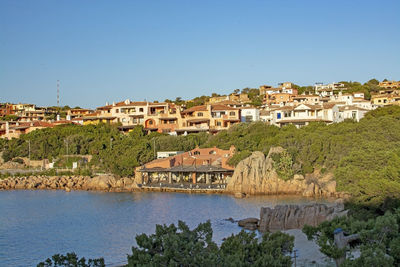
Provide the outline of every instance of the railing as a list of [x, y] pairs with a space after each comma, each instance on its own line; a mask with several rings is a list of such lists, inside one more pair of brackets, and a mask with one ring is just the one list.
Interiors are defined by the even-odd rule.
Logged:
[[181, 189], [193, 190], [200, 189], [214, 189], [221, 190], [226, 189], [226, 185], [225, 183], [219, 184], [209, 184], [199, 183], [195, 184], [189, 183], [172, 183], [172, 184], [164, 182], [160, 182], [158, 183], [154, 183], [144, 184], [140, 185], [140, 187], [145, 188], [160, 188]]

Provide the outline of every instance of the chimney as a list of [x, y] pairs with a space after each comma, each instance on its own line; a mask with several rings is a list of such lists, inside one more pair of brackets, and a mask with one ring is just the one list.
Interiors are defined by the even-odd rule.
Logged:
[[116, 105], [114, 100], [112, 104], [114, 107]]
[[207, 109], [211, 116], [212, 109], [212, 105], [208, 104], [207, 105]]
[[107, 100], [105, 104], [107, 107], [109, 104], [109, 102]]

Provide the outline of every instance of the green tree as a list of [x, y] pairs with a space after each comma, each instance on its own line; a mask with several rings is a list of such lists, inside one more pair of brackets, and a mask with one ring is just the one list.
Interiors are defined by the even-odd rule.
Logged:
[[87, 263], [85, 258], [83, 258], [79, 259], [76, 254], [72, 252], [73, 253], [68, 253], [65, 255], [61, 255], [59, 254], [53, 255], [51, 259], [49, 258], [43, 262], [39, 263], [37, 267], [70, 267], [105, 267], [104, 259], [103, 258], [95, 259], [89, 259]]
[[217, 245], [212, 241], [212, 230], [210, 222], [202, 223], [192, 230], [183, 222], [179, 220], [178, 227], [172, 224], [169, 226], [163, 225], [157, 225], [155, 234], [149, 235], [143, 234], [136, 237], [138, 247], [132, 247], [132, 255], [128, 255], [128, 266], [214, 266], [218, 259], [217, 253], [218, 249]]
[[132, 247], [132, 255], [128, 255], [128, 266], [291, 266], [291, 258], [289, 254], [292, 251], [294, 243], [294, 237], [280, 232], [264, 234], [260, 242], [255, 233], [248, 233], [243, 230], [239, 234], [230, 236], [218, 247], [212, 240], [212, 230], [210, 222], [202, 223], [192, 230], [183, 222], [179, 220], [177, 228], [172, 223], [170, 226], [162, 225], [157, 225], [155, 234], [149, 235], [143, 234], [136, 237], [138, 247]]

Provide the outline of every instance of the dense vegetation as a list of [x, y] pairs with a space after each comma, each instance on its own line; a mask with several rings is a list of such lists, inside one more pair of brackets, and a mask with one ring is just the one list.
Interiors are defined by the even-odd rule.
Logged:
[[[400, 209], [395, 209], [391, 211], [389, 209], [383, 216], [375, 217], [369, 219], [353, 217], [354, 216], [335, 218], [334, 220], [324, 222], [317, 227], [305, 226], [302, 231], [307, 235], [309, 239], [315, 239], [317, 243], [320, 247], [320, 251], [329, 257], [336, 260], [344, 256], [350, 251], [354, 251], [357, 247], [361, 253], [359, 257], [355, 259], [350, 257], [340, 266], [400, 266]], [[343, 249], [338, 249], [334, 243], [334, 230], [338, 228], [342, 228], [347, 235], [354, 234], [358, 234], [359, 238]]]
[[176, 137], [157, 133], [145, 134], [142, 127], [137, 127], [127, 135], [121, 134], [115, 126], [105, 125], [74, 126], [68, 125], [39, 130], [9, 141], [1, 140], [0, 147], [3, 151], [3, 159], [7, 161], [19, 156], [28, 157], [28, 139], [31, 144], [31, 159], [49, 158], [51, 160], [66, 154], [74, 155], [93, 154], [92, 165], [121, 176], [132, 176], [136, 167], [153, 159], [155, 151], [182, 150], [187, 151], [197, 146], [210, 147], [215, 146], [226, 149], [235, 144], [238, 153], [229, 161], [234, 165], [254, 151], [261, 151], [266, 154], [272, 146], [283, 146], [288, 153], [280, 162], [282, 178], [289, 179], [293, 173], [311, 173], [316, 169], [333, 172], [338, 184], [338, 189], [351, 193], [359, 203], [380, 204], [388, 197], [397, 198], [400, 194], [400, 107], [392, 106], [371, 111], [358, 123], [349, 120], [342, 123], [327, 125], [320, 123], [314, 123], [300, 129], [290, 126], [280, 128], [262, 123], [239, 124], [214, 136], [203, 133]]
[[[385, 88], [379, 87], [379, 81], [376, 79], [371, 79], [363, 84], [359, 82], [353, 81], [341, 81], [340, 83], [344, 84], [344, 88], [346, 88], [346, 93], [351, 93], [360, 92], [364, 93], [365, 99], [370, 99], [372, 93], [376, 93]], [[313, 86], [302, 86], [294, 85], [294, 88], [298, 90], [298, 94], [304, 94], [302, 93], [310, 94], [314, 94], [315, 90]]]
[[[338, 183], [338, 189], [350, 192], [360, 202], [373, 204], [383, 202], [385, 198], [390, 197], [397, 198], [400, 194], [400, 107], [392, 106], [371, 111], [358, 123], [351, 121], [346, 121], [342, 123], [328, 125], [317, 123], [298, 129], [290, 126], [280, 129], [260, 123], [249, 124], [241, 124], [210, 138], [205, 145], [210, 146], [216, 145], [225, 149], [234, 144], [244, 158], [251, 151], [259, 150], [267, 154], [271, 146], [281, 146], [287, 149], [293, 160], [293, 170], [302, 173], [310, 173], [317, 169], [321, 169], [333, 172]], [[240, 161], [241, 157], [237, 156], [230, 161], [234, 164]]]

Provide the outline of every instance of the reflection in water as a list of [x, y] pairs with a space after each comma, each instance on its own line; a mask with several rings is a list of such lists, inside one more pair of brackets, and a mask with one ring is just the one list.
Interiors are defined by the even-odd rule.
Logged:
[[31, 266], [57, 253], [76, 252], [79, 256], [88, 258], [105, 257], [106, 263], [112, 263], [124, 261], [135, 243], [134, 237], [138, 234], [145, 233], [149, 234], [154, 232], [156, 224], [168, 224], [175, 223], [179, 220], [185, 221], [191, 228], [209, 219], [213, 225], [214, 240], [219, 243], [225, 236], [241, 231], [237, 225], [224, 220], [230, 217], [237, 219], [259, 216], [260, 206], [273, 206], [277, 204], [306, 203], [314, 200], [291, 196], [258, 196], [250, 198], [238, 199], [224, 195], [210, 195], [171, 193], [112, 193], [79, 191], [67, 193], [63, 191], [41, 191], [0, 191], [0, 266]]

